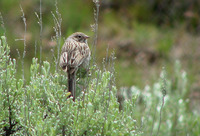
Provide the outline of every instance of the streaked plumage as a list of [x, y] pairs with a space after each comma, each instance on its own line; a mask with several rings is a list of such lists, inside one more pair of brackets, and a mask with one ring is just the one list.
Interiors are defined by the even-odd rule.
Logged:
[[76, 72], [80, 66], [86, 67], [89, 63], [90, 57], [90, 51], [89, 47], [87, 43], [87, 38], [89, 38], [89, 36], [85, 35], [86, 34], [79, 32], [75, 32], [77, 33], [74, 33], [67, 38], [62, 48], [62, 50], [60, 58], [60, 65], [63, 70], [63, 71], [67, 72], [68, 76], [68, 91], [71, 92], [71, 93], [75, 100], [75, 76]]

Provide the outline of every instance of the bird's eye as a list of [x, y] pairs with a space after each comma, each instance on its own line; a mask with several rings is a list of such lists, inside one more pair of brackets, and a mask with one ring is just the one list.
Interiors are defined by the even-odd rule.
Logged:
[[81, 37], [79, 34], [78, 38], [80, 39]]

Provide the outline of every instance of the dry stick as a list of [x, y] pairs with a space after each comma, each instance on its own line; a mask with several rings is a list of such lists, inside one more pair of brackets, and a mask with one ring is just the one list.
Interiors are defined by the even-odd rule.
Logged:
[[[58, 72], [58, 66], [60, 54], [61, 38], [62, 33], [61, 32], [61, 26], [62, 20], [61, 15], [58, 10], [57, 1], [57, 0], [55, 2], [56, 11], [56, 15], [52, 12], [50, 13], [52, 14], [55, 26], [53, 28], [56, 34], [55, 38], [56, 36], [57, 48], [57, 59], [54, 53], [54, 49], [50, 50], [52, 51], [54, 61], [56, 65], [56, 72]], [[65, 127], [67, 126], [63, 125], [62, 128], [62, 135], [64, 136], [65, 134]], [[60, 108], [60, 113], [61, 111], [61, 106]], [[53, 36], [52, 41], [54, 38]], [[58, 17], [56, 17], [57, 14]]]
[[[98, 33], [98, 22], [99, 10], [100, 4], [99, 0], [93, 0], [94, 4], [95, 2], [96, 10], [94, 10], [94, 16], [95, 24], [90, 26], [92, 27], [92, 31], [94, 31], [94, 38], [91, 50], [92, 54], [93, 55], [91, 55], [93, 59], [92, 62], [93, 60], [93, 65], [96, 65], [94, 64], [95, 60], [95, 56], [97, 43]], [[84, 92], [83, 99], [84, 102], [85, 97], [84, 97], [86, 92]], [[86, 80], [88, 81], [86, 89], [87, 87], [88, 89], [88, 85], [90, 80]], [[88, 68], [90, 68], [91, 63], [90, 62]], [[89, 79], [88, 76], [87, 74], [87, 79]]]
[[[94, 14], [95, 24], [94, 29], [93, 26], [92, 26], [94, 33], [95, 36], [94, 39], [91, 51], [92, 53], [92, 55], [91, 55], [93, 58], [93, 64], [94, 66], [95, 58], [96, 48], [97, 44], [98, 32], [98, 22], [99, 10], [100, 4], [99, 0], [93, 0], [94, 4], [95, 2], [96, 10], [94, 10]], [[83, 98], [83, 104], [85, 101], [85, 94], [88, 92], [84, 91]], [[87, 79], [89, 79], [89, 80], [86, 81], [88, 81], [87, 85], [86, 89], [87, 88], [88, 91], [88, 85], [90, 80], [88, 77], [88, 76], [87, 74]], [[90, 67], [90, 63], [91, 64], [90, 62], [88, 67]], [[87, 110], [87, 106], [86, 104], [86, 108]], [[86, 112], [85, 110], [85, 114], [86, 116]], [[88, 96], [87, 99], [88, 101]]]
[[40, 0], [40, 15], [39, 19], [40, 31], [40, 65], [41, 67], [42, 57], [42, 32], [43, 28], [42, 19], [42, 0]]
[[[56, 64], [56, 59], [57, 59], [55, 55], [54, 49], [51, 49], [52, 55], [52, 61], [50, 62], [55, 62]], [[56, 91], [57, 91], [57, 90], [56, 89]]]
[[108, 57], [109, 45], [108, 46], [106, 50], [106, 57], [102, 59], [104, 60], [102, 62], [103, 66], [103, 71], [106, 71], [106, 67], [108, 64]]
[[37, 12], [35, 12], [35, 14], [38, 20], [38, 23], [40, 27], [40, 34], [39, 43], [40, 45], [39, 44], [40, 48], [40, 63], [39, 61], [40, 65], [41, 68], [42, 56], [42, 32], [43, 28], [42, 21], [42, 7], [41, 0], [40, 1], [40, 14], [39, 16]]
[[62, 19], [60, 13], [58, 12], [58, 8], [56, 8], [56, 13], [58, 17], [58, 19], [52, 11], [51, 14], [52, 14], [55, 26], [53, 27], [56, 34], [57, 49], [57, 58], [55, 62], [56, 66], [56, 72], [58, 70], [58, 66], [60, 54], [61, 39], [61, 25]]
[[93, 54], [92, 52], [93, 60], [93, 66], [95, 61], [96, 48], [97, 44], [98, 32], [98, 24], [99, 10], [100, 4], [99, 0], [93, 0], [94, 4], [95, 2], [96, 10], [94, 10], [94, 18], [95, 22], [94, 29], [94, 39], [92, 48]]
[[58, 33], [57, 42], [58, 46], [56, 47], [58, 47], [57, 52], [57, 57], [56, 68], [56, 72], [58, 70], [58, 66], [60, 54], [61, 39], [62, 32], [61, 34], [61, 27], [62, 19], [61, 15], [58, 10], [57, 1], [57, 0], [56, 1], [55, 5], [56, 9], [56, 13], [58, 17], [57, 21]]
[[[115, 53], [114, 50], [111, 54], [111, 55], [109, 59], [109, 71], [110, 71], [112, 76], [112, 80], [110, 81], [112, 81], [112, 85], [115, 85], [115, 76], [114, 78], [115, 71], [114, 64], [115, 66], [115, 62], [116, 56], [115, 58]], [[107, 52], [108, 52], [108, 51], [107, 50]]]
[[156, 136], [158, 136], [160, 129], [162, 116], [162, 112], [164, 105], [164, 100], [165, 96], [163, 94], [162, 101], [162, 105], [160, 111], [159, 125]]
[[25, 15], [23, 9], [21, 5], [20, 6], [21, 11], [22, 13], [22, 17], [21, 15], [24, 25], [24, 35], [23, 39], [24, 49], [22, 59], [22, 70], [23, 76], [22, 74], [23, 82], [25, 82], [25, 79], [24, 74], [25, 76], [24, 69], [24, 60], [26, 53], [26, 36], [27, 28]]
[[18, 55], [18, 59], [21, 60], [21, 56], [18, 49], [16, 49]]
[[[53, 52], [53, 58], [55, 58], [56, 70], [57, 73], [58, 71], [58, 66], [60, 54], [61, 38], [62, 33], [61, 32], [61, 26], [62, 20], [61, 15], [58, 10], [57, 1], [57, 0], [55, 2], [56, 11], [56, 15], [59, 17], [57, 18], [53, 12], [51, 12], [52, 14], [55, 25], [54, 27], [53, 27], [56, 34], [57, 50], [57, 60], [56, 58], [54, 54]], [[66, 127], [63, 123], [62, 130], [62, 135], [64, 136], [66, 135], [65, 133], [65, 129]], [[61, 109], [60, 107], [60, 111], [61, 113]], [[75, 98], [76, 97], [72, 98], [75, 99]], [[54, 50], [53, 51], [54, 53]]]
[[[20, 6], [21, 11], [22, 13], [22, 17], [21, 15], [24, 25], [24, 35], [23, 39], [24, 49], [22, 59], [22, 66], [23, 78], [22, 76], [23, 80], [23, 84], [25, 85], [25, 79], [24, 74], [25, 76], [24, 69], [24, 61], [26, 54], [26, 37], [27, 27], [25, 15], [23, 9], [21, 5]], [[28, 96], [26, 88], [25, 89], [25, 96], [26, 96], [24, 105], [27, 106], [28, 106], [28, 112], [29, 110], [29, 102], [26, 102], [30, 100], [28, 100]], [[25, 124], [27, 124], [27, 123], [26, 111], [24, 107], [25, 120]], [[28, 113], [28, 120], [30, 119], [29, 112]], [[27, 121], [29, 122], [29, 127], [30, 125], [30, 121]], [[27, 131], [26, 133], [28, 134]]]
[[37, 41], [35, 39], [35, 53], [34, 54], [36, 59], [37, 49]]
[[106, 52], [106, 56], [105, 65], [108, 64], [108, 57], [109, 45], [108, 46]]
[[165, 72], [165, 67], [163, 67], [163, 71], [162, 84], [162, 92], [163, 96], [162, 99], [162, 103], [161, 107], [160, 112], [159, 124], [156, 136], [158, 136], [160, 130], [162, 115], [162, 111], [164, 106], [164, 102], [166, 101], [164, 101], [166, 93], [167, 93], [166, 90], [166, 82], [165, 77], [166, 79], [165, 75], [166, 77]]

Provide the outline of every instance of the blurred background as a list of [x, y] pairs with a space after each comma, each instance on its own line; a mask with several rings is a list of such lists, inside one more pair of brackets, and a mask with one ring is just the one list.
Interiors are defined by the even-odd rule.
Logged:
[[[175, 63], [178, 59], [182, 67], [188, 74], [189, 83], [188, 88], [189, 92], [188, 97], [190, 97], [198, 103], [200, 98], [200, 62], [200, 45], [200, 0], [181, 0], [183, 1], [168, 0], [101, 0], [98, 25], [98, 38], [96, 54], [97, 63], [102, 67], [102, 62], [106, 55], [107, 49], [109, 54], [114, 51], [117, 58], [115, 62], [116, 78], [116, 84], [118, 88], [135, 86], [142, 88], [147, 84], [151, 85], [158, 77], [164, 66], [169, 74], [169, 76], [173, 81], [173, 72]], [[57, 15], [56, 10], [55, 1], [46, 0], [42, 0], [42, 33], [38, 18], [40, 15], [40, 0], [0, 0], [0, 10], [4, 24], [0, 28], [0, 34], [6, 33], [8, 43], [11, 48], [11, 57], [19, 60], [22, 56], [24, 47], [23, 40], [25, 30], [20, 4], [25, 14], [27, 28], [26, 37], [26, 43], [25, 72], [25, 76], [29, 78], [29, 72], [30, 66], [33, 57], [40, 57], [40, 46], [42, 46], [42, 60], [53, 61], [56, 54], [57, 44], [55, 40], [56, 33], [54, 32], [55, 22], [53, 15]], [[61, 34], [62, 32], [61, 45], [65, 38], [74, 32], [81, 31], [93, 37], [94, 36], [91, 27], [94, 23], [94, 13], [95, 5], [92, 0], [57, 0], [57, 10], [61, 15], [62, 20], [61, 25]], [[21, 62], [17, 60], [18, 72], [20, 73]], [[89, 41], [90, 47], [94, 42], [92, 37]]]

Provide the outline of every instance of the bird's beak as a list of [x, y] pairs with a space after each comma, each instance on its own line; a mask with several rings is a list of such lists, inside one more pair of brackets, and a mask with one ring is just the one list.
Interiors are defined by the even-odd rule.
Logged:
[[86, 35], [85, 37], [86, 39], [90, 38], [90, 37]]

